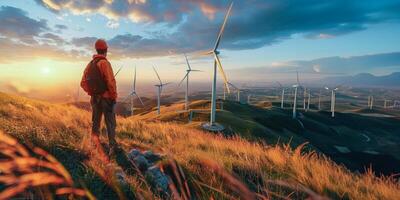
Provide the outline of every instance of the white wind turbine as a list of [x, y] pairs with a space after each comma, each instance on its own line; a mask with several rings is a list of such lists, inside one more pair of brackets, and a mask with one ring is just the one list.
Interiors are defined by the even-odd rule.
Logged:
[[296, 119], [297, 116], [296, 111], [297, 107], [296, 109], [297, 105], [297, 92], [299, 87], [301, 87], [299, 81], [298, 71], [297, 73], [296, 71], [297, 77], [297, 84], [293, 85], [293, 86], [295, 89], [294, 96], [293, 107], [293, 111], [292, 118], [295, 119]]
[[186, 84], [185, 99], [185, 110], [187, 111], [189, 108], [189, 78], [190, 72], [195, 71], [193, 72], [198, 72], [201, 70], [196, 70], [192, 69], [187, 58], [186, 54], [184, 54], [188, 70], [187, 68], [186, 73], [182, 80], [180, 82], [178, 86], [179, 86], [184, 82], [182, 81], [186, 80]]
[[306, 111], [308, 111], [310, 108], [311, 94], [311, 90], [309, 90], [308, 95], [307, 107]]
[[336, 96], [336, 92], [339, 88], [339, 86], [336, 87], [332, 89], [331, 89], [327, 87], [324, 88], [329, 91], [330, 89], [331, 91], [331, 111], [332, 115], [330, 116], [335, 117], [335, 110]]
[[372, 110], [372, 109], [374, 105], [374, 95], [373, 97], [372, 95], [368, 97], [368, 105], [370, 110]]
[[236, 90], [237, 94], [237, 102], [239, 102], [240, 103], [241, 96], [240, 98], [241, 90], [239, 88], [232, 84], [233, 83], [228, 82], [228, 84], [234, 88]]
[[170, 84], [171, 83], [162, 83], [162, 82], [159, 75], [154, 66], [153, 65], [153, 69], [159, 81], [159, 82], [160, 83], [153, 86], [157, 87], [157, 115], [161, 114], [160, 113], [160, 107], [161, 95], [163, 86]]
[[127, 98], [130, 98], [130, 105], [131, 115], [133, 115], [135, 107], [134, 109], [134, 97], [136, 96], [140, 102], [143, 107], [144, 105], [143, 101], [142, 101], [140, 96], [137, 94], [136, 89], [136, 65], [134, 69], [133, 85], [131, 93], [129, 94]]
[[219, 45], [229, 16], [233, 5], [233, 1], [230, 5], [228, 10], [226, 14], [222, 25], [219, 32], [215, 45], [213, 49], [206, 53], [206, 55], [213, 55], [214, 59], [213, 78], [212, 87], [211, 108], [210, 118], [210, 122], [208, 123], [203, 124], [203, 128], [207, 130], [214, 131], [221, 131], [225, 128], [223, 126], [218, 124], [215, 122], [216, 114], [216, 91], [217, 69], [217, 65], [224, 80], [224, 86], [225, 86], [228, 93], [230, 93], [230, 91], [228, 85], [228, 81], [224, 71], [220, 60], [218, 55], [221, 53], [218, 50]]
[[318, 103], [318, 110], [321, 110], [321, 89], [319, 90]]
[[282, 88], [281, 99], [281, 106], [282, 110], [284, 107], [284, 103], [285, 89], [287, 89], [283, 87], [281, 83], [277, 81], [278, 85]]

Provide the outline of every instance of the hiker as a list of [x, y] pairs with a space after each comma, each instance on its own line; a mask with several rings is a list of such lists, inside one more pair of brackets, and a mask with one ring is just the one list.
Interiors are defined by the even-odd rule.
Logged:
[[106, 41], [102, 39], [98, 39], [95, 43], [95, 47], [97, 54], [93, 55], [93, 58], [86, 67], [81, 82], [81, 86], [86, 93], [91, 96], [90, 102], [92, 109], [92, 130], [91, 134], [92, 140], [99, 151], [101, 149], [99, 137], [102, 114], [104, 114], [109, 143], [109, 157], [114, 157], [117, 146], [118, 148], [115, 138], [116, 119], [115, 114], [115, 107], [117, 96], [116, 82], [110, 62], [106, 59], [108, 47]]

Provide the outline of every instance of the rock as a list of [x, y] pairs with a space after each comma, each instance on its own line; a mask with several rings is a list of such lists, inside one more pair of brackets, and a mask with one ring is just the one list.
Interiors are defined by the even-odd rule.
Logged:
[[132, 149], [128, 154], [128, 158], [131, 159], [132, 159], [137, 156], [141, 154], [140, 150], [136, 149]]
[[148, 161], [145, 157], [139, 150], [135, 149], [134, 149], [130, 151], [127, 157], [132, 162], [139, 168], [139, 170], [143, 172], [146, 171], [149, 166], [150, 166]]
[[129, 184], [127, 183], [126, 179], [126, 176], [122, 169], [117, 169], [115, 173], [115, 175], [117, 179], [117, 180], [120, 184], [124, 186]]
[[161, 172], [160, 168], [157, 166], [153, 166], [149, 168], [148, 169], [145, 174], [146, 178], [150, 184], [153, 190], [158, 193], [162, 195], [165, 195], [170, 196], [170, 194], [169, 185], [170, 181], [168, 176]]
[[144, 157], [151, 163], [154, 163], [160, 161], [162, 158], [163, 157], [159, 154], [154, 153], [150, 150], [143, 152]]

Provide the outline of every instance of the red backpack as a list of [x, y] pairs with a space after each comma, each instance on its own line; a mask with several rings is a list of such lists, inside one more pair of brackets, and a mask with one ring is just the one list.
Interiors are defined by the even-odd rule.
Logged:
[[102, 76], [98, 66], [97, 64], [99, 61], [105, 59], [103, 58], [97, 58], [99, 59], [94, 59], [90, 62], [88, 70], [86, 75], [86, 79], [88, 88], [88, 93], [92, 95], [100, 95], [107, 91], [107, 86], [105, 81]]

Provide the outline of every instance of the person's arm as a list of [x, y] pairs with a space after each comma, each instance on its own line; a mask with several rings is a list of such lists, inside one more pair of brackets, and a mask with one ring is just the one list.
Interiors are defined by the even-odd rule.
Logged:
[[105, 61], [100, 61], [100, 63], [99, 63], [103, 73], [104, 79], [106, 83], [108, 92], [110, 93], [111, 99], [115, 101], [117, 98], [117, 94], [116, 81], [114, 75], [113, 70], [110, 63], [108, 61], [104, 60]]

